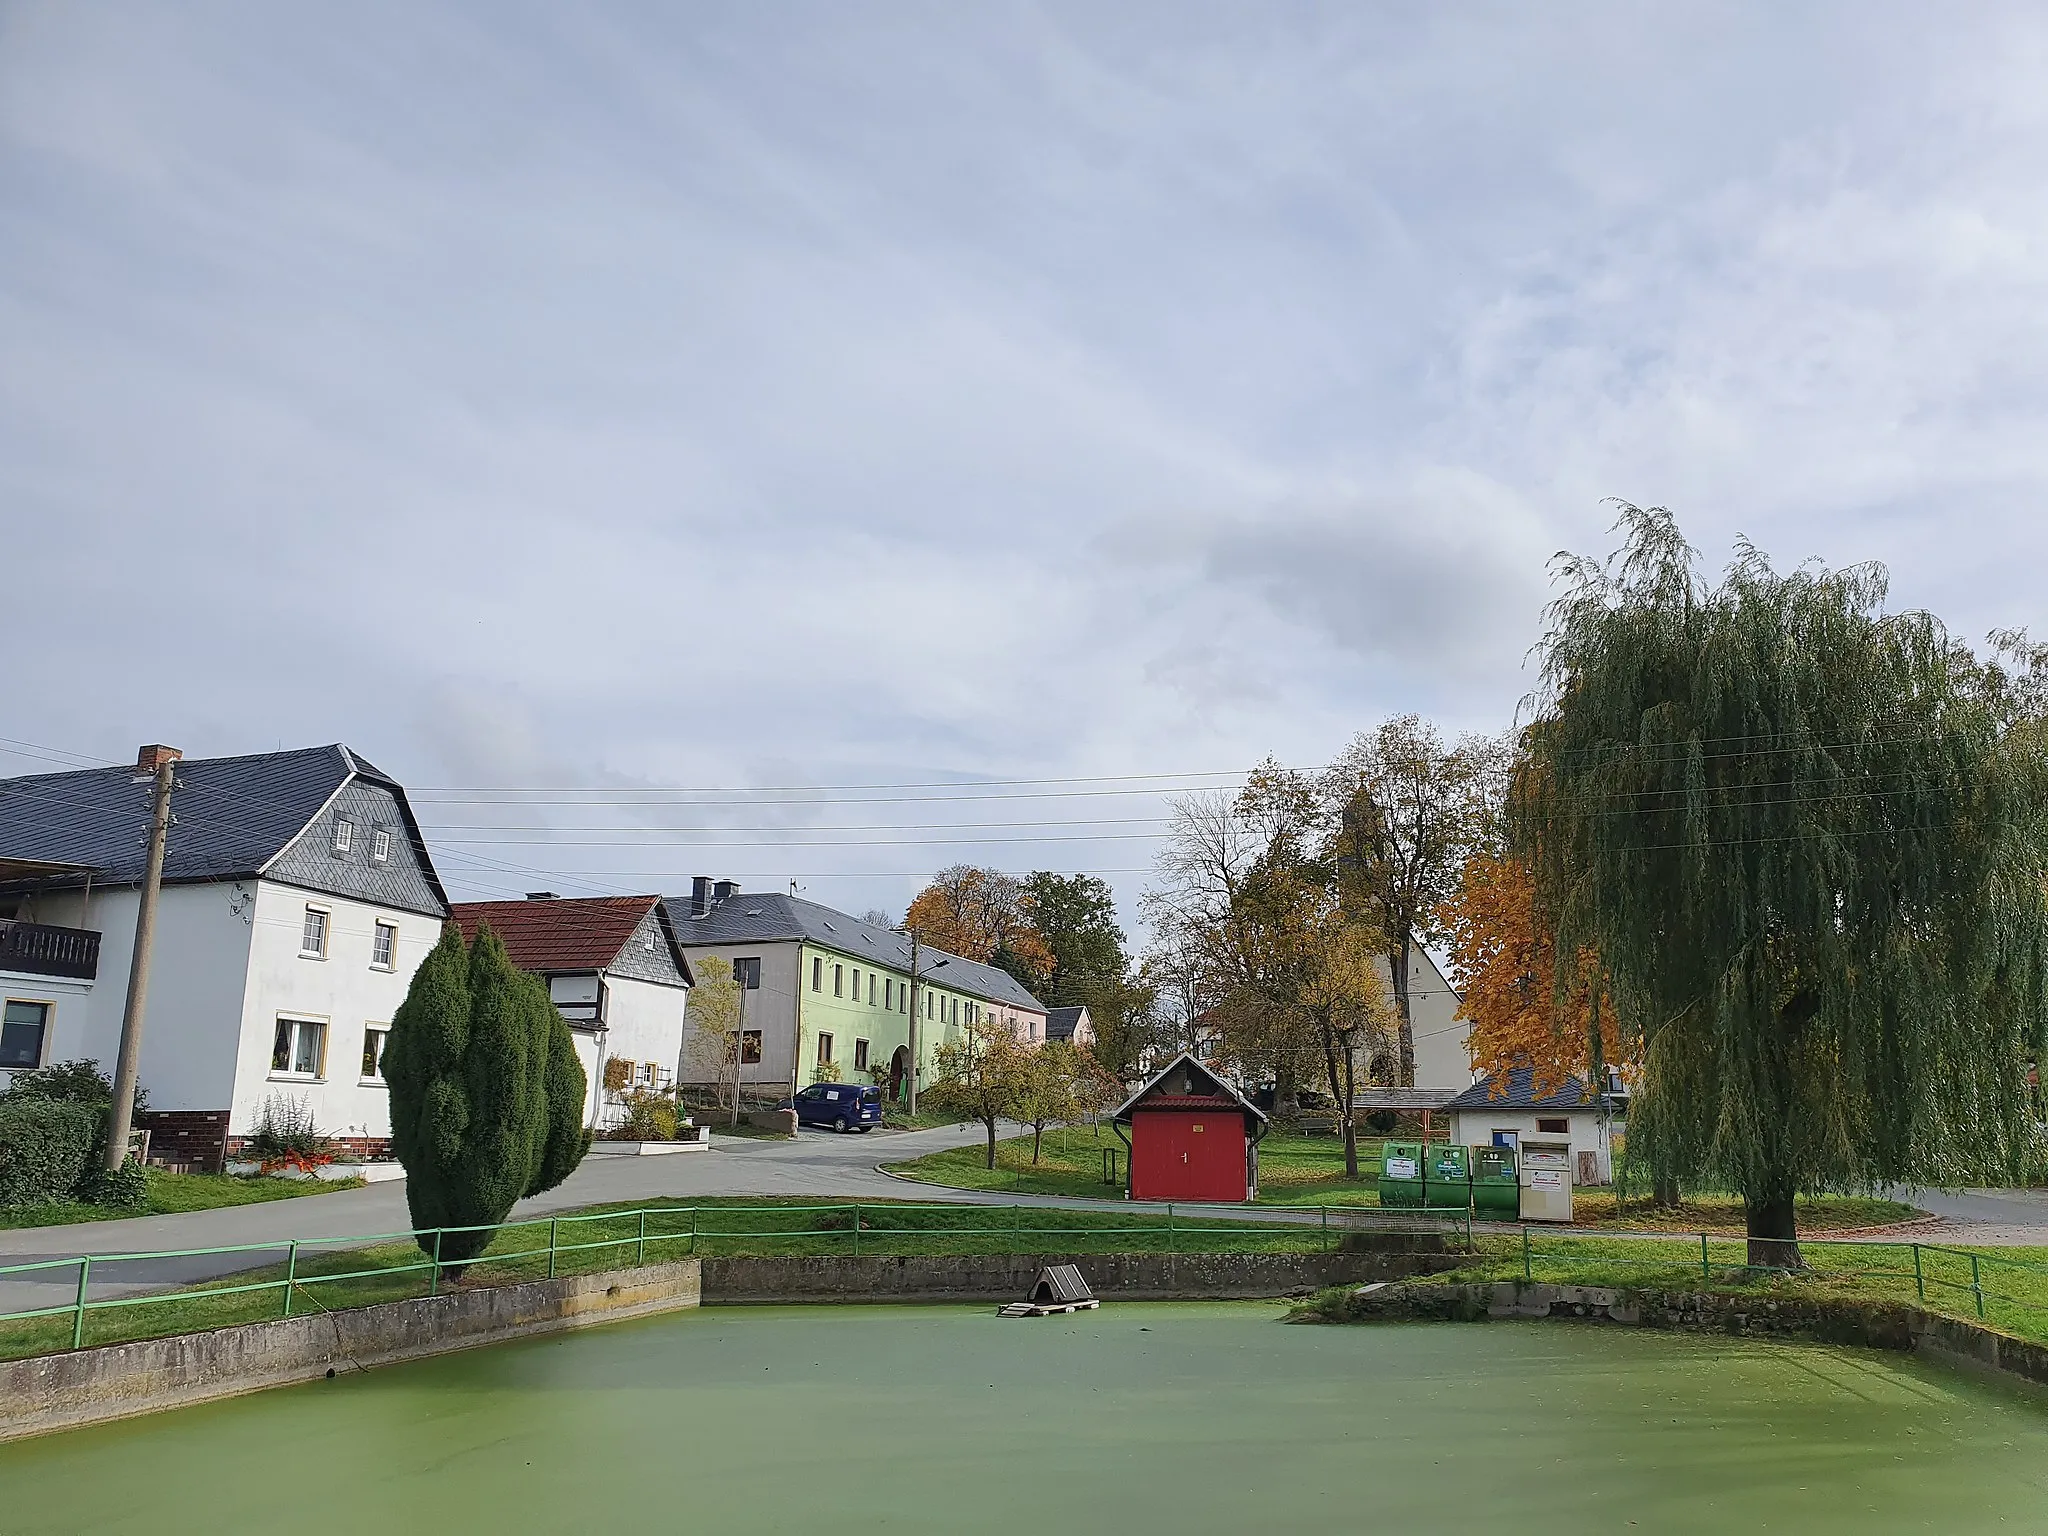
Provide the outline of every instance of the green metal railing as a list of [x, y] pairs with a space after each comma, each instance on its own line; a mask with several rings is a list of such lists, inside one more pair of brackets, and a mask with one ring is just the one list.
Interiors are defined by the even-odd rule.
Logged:
[[[1932, 1287], [1937, 1307], [1950, 1295], [1966, 1295], [1977, 1319], [1987, 1318], [1987, 1303], [2001, 1304], [2048, 1317], [2048, 1301], [1991, 1288], [1985, 1284], [1986, 1266], [2048, 1279], [2048, 1264], [1941, 1244], [1858, 1238], [1799, 1238], [1801, 1252], [1821, 1261], [1810, 1267], [1820, 1279], [1912, 1281], [1916, 1298], [1926, 1304]], [[1722, 1237], [1703, 1233], [1660, 1235], [1536, 1231], [1524, 1224], [1519, 1237], [1523, 1279], [1534, 1281], [1538, 1265], [1573, 1270], [1624, 1268], [1664, 1270], [1689, 1279], [1696, 1269], [1701, 1288], [1712, 1288], [1718, 1276], [1742, 1283], [1752, 1278], [1795, 1274], [1782, 1266], [1749, 1264], [1747, 1237]], [[1898, 1255], [1894, 1266], [1841, 1264], [1837, 1259], [1856, 1250]], [[1585, 1253], [1586, 1245], [1598, 1245], [1602, 1252]], [[1634, 1249], [1633, 1255], [1612, 1251], [1624, 1246]], [[1967, 1265], [1968, 1279], [1959, 1278]]]
[[[663, 1257], [687, 1257], [728, 1242], [746, 1245], [825, 1238], [843, 1242], [850, 1255], [900, 1248], [959, 1238], [999, 1239], [1007, 1252], [1056, 1252], [1051, 1239], [1120, 1239], [1116, 1251], [1214, 1252], [1215, 1239], [1257, 1237], [1326, 1251], [1350, 1231], [1430, 1233], [1459, 1238], [1469, 1249], [1472, 1233], [1469, 1211], [1385, 1213], [1366, 1207], [1281, 1208], [1265, 1219], [1185, 1213], [1170, 1203], [1156, 1215], [1103, 1211], [1108, 1220], [1076, 1225], [1071, 1211], [1052, 1206], [852, 1202], [789, 1206], [669, 1206], [554, 1216], [487, 1226], [459, 1226], [218, 1247], [76, 1256], [0, 1267], [0, 1279], [74, 1269], [78, 1278], [72, 1299], [62, 1304], [0, 1312], [0, 1324], [69, 1315], [71, 1349], [84, 1347], [88, 1314], [266, 1292], [278, 1294], [278, 1317], [292, 1317], [299, 1297], [326, 1311], [313, 1287], [424, 1273], [428, 1296], [439, 1294], [444, 1271], [478, 1265], [540, 1265], [554, 1279], [565, 1257], [609, 1250], [621, 1263], [646, 1264], [651, 1246]], [[247, 1254], [251, 1270], [282, 1260], [279, 1276], [94, 1299], [91, 1286], [106, 1283], [112, 1266]], [[388, 1243], [407, 1243], [421, 1249], [417, 1260], [310, 1272], [301, 1263], [316, 1252], [362, 1249]], [[492, 1248], [470, 1260], [447, 1259], [442, 1250], [451, 1234], [496, 1233]], [[546, 1237], [522, 1247], [519, 1233]]]

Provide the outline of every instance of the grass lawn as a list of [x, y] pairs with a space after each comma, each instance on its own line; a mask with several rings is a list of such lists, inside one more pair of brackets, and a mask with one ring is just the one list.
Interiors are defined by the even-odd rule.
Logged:
[[[1153, 1214], [1010, 1207], [738, 1199], [600, 1206], [557, 1219], [556, 1275], [690, 1257], [859, 1254], [880, 1256], [990, 1253], [1313, 1252], [1322, 1250], [1326, 1236], [1316, 1225], [1262, 1226], [1235, 1221], [1175, 1219]], [[282, 1316], [285, 1265], [280, 1262], [134, 1304], [92, 1310], [87, 1317], [85, 1344], [106, 1344], [270, 1319]], [[295, 1265], [294, 1313], [340, 1309], [425, 1295], [430, 1281], [425, 1256], [410, 1242], [339, 1251], [303, 1243]], [[455, 1284], [484, 1287], [546, 1277], [549, 1222], [506, 1227]], [[68, 1313], [0, 1323], [0, 1359], [68, 1349], [73, 1323]], [[640, 1217], [616, 1212], [648, 1210], [643, 1243]]]
[[[1047, 1130], [1038, 1164], [1032, 1163], [1030, 1136], [998, 1141], [996, 1169], [987, 1168], [983, 1143], [887, 1165], [893, 1173], [953, 1188], [1086, 1198], [1115, 1198], [1123, 1187], [1102, 1182], [1103, 1148], [1115, 1148], [1120, 1172], [1126, 1155], [1123, 1143], [1109, 1127], [1076, 1126]], [[1341, 1138], [1330, 1135], [1293, 1135], [1274, 1132], [1259, 1144], [1259, 1206], [1376, 1206], [1381, 1143], [1377, 1138], [1359, 1141], [1360, 1180], [1345, 1179]], [[1612, 1189], [1587, 1189], [1575, 1194], [1577, 1225], [1648, 1230], [1743, 1232], [1744, 1215], [1740, 1199], [1731, 1195], [1697, 1194], [1674, 1210], [1660, 1212], [1639, 1194], [1618, 1217]], [[1824, 1231], [1888, 1225], [1925, 1214], [1900, 1202], [1854, 1196], [1799, 1197], [1801, 1230]]]
[[0, 1230], [74, 1224], [200, 1210], [310, 1196], [362, 1186], [361, 1179], [331, 1181], [173, 1173], [151, 1167], [145, 1170], [148, 1190], [144, 1204], [137, 1208], [114, 1207], [75, 1202], [58, 1204], [0, 1208]]

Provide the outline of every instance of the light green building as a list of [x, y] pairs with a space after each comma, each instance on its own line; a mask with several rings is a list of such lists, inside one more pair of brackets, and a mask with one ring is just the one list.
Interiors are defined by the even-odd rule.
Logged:
[[887, 1067], [891, 1089], [901, 1090], [909, 1067], [914, 1009], [920, 1085], [929, 1084], [937, 1048], [979, 1017], [993, 1017], [1026, 1041], [1044, 1039], [1047, 1009], [1004, 970], [919, 945], [904, 935], [792, 895], [743, 893], [734, 882], [698, 878], [690, 896], [664, 898], [678, 941], [695, 969], [711, 954], [736, 965], [744, 981], [741, 1084], [754, 1096], [787, 1093], [825, 1077], [868, 1083], [873, 1069]]

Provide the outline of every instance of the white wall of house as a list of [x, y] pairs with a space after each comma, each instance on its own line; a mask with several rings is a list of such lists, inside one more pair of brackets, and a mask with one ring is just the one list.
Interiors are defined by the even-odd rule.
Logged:
[[1420, 945], [1411, 948], [1409, 969], [1410, 1009], [1413, 1028], [1416, 1066], [1414, 1086], [1465, 1089], [1475, 1080], [1468, 1045], [1469, 1023], [1457, 1016], [1461, 1001], [1433, 959]]
[[[627, 1060], [637, 1064], [633, 1086], [663, 1088], [673, 1084], [685, 1027], [688, 989], [635, 978], [608, 976], [604, 978], [607, 1031], [603, 1041], [605, 1058]], [[602, 1081], [586, 1062], [586, 1073], [591, 1075], [592, 1104], [602, 1103]], [[651, 1083], [645, 1069], [651, 1063]]]
[[1470, 1146], [1492, 1145], [1495, 1132], [1515, 1132], [1519, 1138], [1555, 1139], [1555, 1134], [1541, 1131], [1539, 1121], [1565, 1120], [1573, 1155], [1573, 1173], [1577, 1179], [1581, 1152], [1591, 1152], [1597, 1156], [1601, 1184], [1612, 1178], [1611, 1146], [1607, 1116], [1593, 1109], [1569, 1110], [1507, 1109], [1478, 1108], [1452, 1111], [1451, 1141]]
[[[252, 943], [256, 881], [166, 886], [160, 893], [138, 1070], [153, 1109], [220, 1109], [229, 1106], [235, 1082], [237, 1038]], [[45, 1050], [45, 1063], [94, 1058], [110, 1076], [117, 1061], [140, 896], [138, 890], [93, 891], [87, 904], [80, 893], [42, 896], [37, 901], [37, 921], [97, 930], [102, 936], [97, 977], [87, 990], [58, 1008]]]
[[[266, 1098], [278, 1093], [305, 1100], [323, 1133], [346, 1137], [385, 1137], [390, 1130], [388, 1094], [380, 1078], [365, 1079], [361, 1072], [366, 1030], [385, 1030], [406, 995], [414, 972], [441, 935], [441, 919], [262, 881], [257, 882], [247, 961], [247, 984], [241, 1004], [235, 1049], [229, 1134], [239, 1136], [252, 1130]], [[273, 1070], [273, 1047], [281, 1017], [324, 1027], [324, 1050], [316, 1073]], [[317, 959], [302, 950], [307, 907], [328, 913], [326, 955]], [[391, 967], [373, 965], [374, 927], [379, 921], [397, 928]], [[224, 1101], [158, 1102], [152, 1079], [152, 1104], [164, 1108], [219, 1108]], [[159, 987], [153, 970], [152, 993]]]

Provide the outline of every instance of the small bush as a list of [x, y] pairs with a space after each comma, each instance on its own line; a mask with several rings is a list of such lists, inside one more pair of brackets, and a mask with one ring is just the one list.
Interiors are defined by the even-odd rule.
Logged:
[[634, 1091], [625, 1094], [621, 1101], [625, 1111], [624, 1119], [602, 1133], [604, 1139], [624, 1141], [672, 1141], [678, 1138], [679, 1121], [676, 1104], [664, 1095], [647, 1091]]
[[12, 1095], [0, 1105], [0, 1207], [61, 1203], [78, 1197], [90, 1171], [101, 1134], [102, 1112], [98, 1106], [48, 1099], [15, 1099]]
[[94, 1204], [127, 1209], [138, 1209], [147, 1203], [148, 1183], [143, 1166], [131, 1155], [118, 1170], [109, 1171], [93, 1163], [82, 1186], [82, 1195]]
[[333, 1160], [333, 1143], [318, 1129], [310, 1105], [302, 1098], [285, 1094], [272, 1094], [265, 1099], [256, 1125], [245, 1146], [243, 1155], [258, 1161], [266, 1175], [284, 1167], [306, 1172]]
[[[11, 1102], [34, 1100], [77, 1103], [111, 1107], [114, 1086], [95, 1060], [88, 1059], [55, 1064], [16, 1075], [7, 1091], [0, 1099]], [[138, 1082], [132, 1108], [137, 1114], [146, 1109], [147, 1091]]]
[[837, 1062], [826, 1061], [818, 1063], [814, 1069], [813, 1083], [836, 1083], [843, 1080], [842, 1071]]
[[630, 1059], [615, 1056], [606, 1058], [603, 1071], [603, 1086], [607, 1092], [615, 1095], [623, 1093], [632, 1085], [637, 1069], [637, 1063]]

